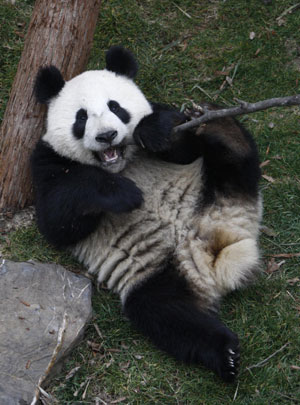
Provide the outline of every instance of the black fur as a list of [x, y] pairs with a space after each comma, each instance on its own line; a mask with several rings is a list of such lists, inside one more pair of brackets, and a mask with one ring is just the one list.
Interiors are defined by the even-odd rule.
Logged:
[[34, 88], [34, 93], [36, 98], [39, 103], [45, 104], [49, 102], [52, 98], [58, 95], [61, 90], [64, 86], [65, 82], [60, 71], [54, 66], [53, 65], [49, 66], [40, 68], [35, 81]]
[[131, 180], [119, 175], [108, 173], [97, 167], [78, 163], [57, 154], [44, 141], [39, 141], [33, 153], [31, 160], [33, 182], [35, 191], [37, 220], [40, 231], [50, 243], [57, 247], [62, 248], [75, 243], [83, 239], [96, 229], [99, 224], [103, 212], [119, 213], [132, 211], [143, 203], [142, 191]]
[[[205, 312], [185, 279], [178, 274], [170, 259], [157, 273], [129, 292], [124, 304], [124, 311], [134, 326], [151, 339], [157, 347], [183, 362], [201, 364], [216, 372], [225, 381], [233, 381], [237, 374], [239, 365], [239, 345], [237, 336], [224, 325], [213, 312]], [[143, 199], [142, 191], [130, 180], [120, 175], [107, 172], [95, 166], [83, 164], [58, 155], [45, 141], [40, 141], [35, 148], [31, 161], [36, 200], [36, 209], [39, 229], [49, 242], [55, 246], [61, 248], [74, 244], [85, 238], [99, 226], [103, 213], [110, 212], [117, 214], [131, 211], [141, 206]], [[260, 173], [258, 156], [255, 144], [250, 134], [235, 120], [231, 118], [220, 119], [208, 123], [203, 127], [186, 131], [174, 136], [172, 132], [173, 127], [187, 120], [185, 115], [161, 104], [153, 104], [153, 113], [143, 118], [134, 131], [135, 142], [154, 157], [178, 164], [189, 164], [199, 157], [203, 157], [202, 179], [204, 186], [199, 197], [201, 205], [213, 204], [218, 196], [251, 198], [257, 196]], [[39, 101], [48, 102], [57, 95], [65, 84], [60, 73], [54, 66], [40, 70], [35, 85], [35, 93]], [[106, 55], [107, 69], [121, 75], [134, 78], [138, 69], [137, 64], [132, 54], [121, 47], [112, 47]], [[87, 112], [80, 109], [74, 116], [73, 133], [79, 140], [84, 134]], [[131, 119], [116, 101], [111, 100], [107, 106], [124, 122]]]
[[171, 132], [174, 126], [178, 125], [186, 121], [186, 116], [179, 112], [164, 105], [152, 104], [153, 109], [153, 113], [143, 118], [137, 126], [134, 132], [133, 137], [137, 143], [151, 152], [163, 152], [167, 151], [171, 154], [170, 150], [171, 150], [173, 142]]
[[110, 100], [108, 103], [108, 107], [123, 123], [128, 124], [130, 120], [130, 115], [126, 109], [122, 108], [118, 102], [114, 100]]
[[81, 108], [81, 109], [77, 111], [74, 124], [73, 125], [73, 133], [76, 139], [81, 139], [84, 135], [86, 124], [88, 117], [87, 112], [85, 109]]
[[214, 121], [220, 121], [220, 124], [226, 132], [226, 123], [229, 119], [240, 131], [240, 134], [248, 148], [247, 152], [241, 153], [234, 150], [218, 132], [206, 130], [199, 136], [198, 145], [204, 159], [204, 187], [202, 201], [203, 206], [213, 203], [218, 193], [227, 197], [231, 196], [236, 197], [257, 198], [259, 189], [258, 187], [261, 173], [259, 165], [259, 157], [255, 142], [249, 132], [236, 120], [232, 118], [227, 118]]
[[[203, 157], [204, 163], [203, 167], [204, 171], [203, 176], [204, 188], [201, 192], [201, 203], [205, 205], [213, 203], [217, 195], [251, 197], [256, 198], [258, 193], [258, 184], [260, 177], [259, 159], [257, 150], [254, 140], [247, 130], [236, 120], [232, 118], [219, 119], [207, 123], [199, 135], [196, 129], [187, 130], [175, 135], [172, 134], [172, 127], [188, 119], [183, 114], [167, 108], [163, 105], [155, 104], [153, 113], [143, 118], [138, 125], [133, 135], [136, 142], [150, 152], [167, 161], [180, 164], [186, 164], [190, 163], [199, 157]], [[226, 139], [227, 133], [231, 133]]]
[[187, 363], [202, 364], [217, 373], [224, 381], [231, 382], [237, 376], [239, 364], [239, 344], [237, 336], [224, 325], [215, 315], [201, 311], [200, 306], [184, 278], [180, 276], [169, 261], [164, 268], [157, 274], [148, 279], [145, 283], [132, 291], [125, 302], [124, 307], [125, 314], [136, 328], [151, 339], [156, 346], [179, 360]]
[[138, 66], [137, 62], [131, 52], [121, 46], [114, 46], [109, 49], [106, 54], [106, 69], [120, 75], [124, 75], [132, 79], [135, 78], [138, 71]]

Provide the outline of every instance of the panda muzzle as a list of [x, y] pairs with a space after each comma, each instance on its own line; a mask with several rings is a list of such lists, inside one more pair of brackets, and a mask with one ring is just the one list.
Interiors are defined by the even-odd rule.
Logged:
[[111, 144], [112, 142], [116, 137], [118, 133], [116, 130], [112, 130], [102, 133], [98, 134], [95, 138], [97, 142], [106, 143], [107, 143]]

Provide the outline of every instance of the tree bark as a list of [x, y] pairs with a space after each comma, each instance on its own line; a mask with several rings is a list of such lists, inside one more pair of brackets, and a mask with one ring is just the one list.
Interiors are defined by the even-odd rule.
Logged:
[[0, 211], [15, 211], [22, 208], [32, 201], [32, 191], [29, 160], [32, 149], [42, 133], [45, 116], [46, 108], [37, 104], [33, 94], [33, 86], [34, 80], [40, 66], [52, 64], [58, 67], [66, 80], [80, 73], [85, 68], [92, 44], [93, 36], [100, 8], [101, 0], [36, 0], [35, 5], [25, 41], [24, 47], [12, 88], [0, 131]]

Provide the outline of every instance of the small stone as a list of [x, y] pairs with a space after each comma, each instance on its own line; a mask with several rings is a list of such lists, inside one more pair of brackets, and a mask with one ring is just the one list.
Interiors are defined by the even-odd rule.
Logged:
[[[58, 265], [37, 263], [33, 262], [19, 263], [3, 260], [0, 266], [0, 354], [0, 404], [13, 405], [30, 404], [35, 397], [35, 391], [39, 381], [43, 385], [49, 383], [49, 379], [58, 371], [63, 359], [81, 339], [86, 326], [92, 315], [91, 298], [92, 287], [89, 279], [70, 272]], [[53, 353], [57, 354], [56, 359]]]

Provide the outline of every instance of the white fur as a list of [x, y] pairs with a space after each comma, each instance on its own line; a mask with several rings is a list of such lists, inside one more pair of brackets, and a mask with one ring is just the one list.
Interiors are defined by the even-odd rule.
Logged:
[[123, 302], [132, 288], [146, 278], [159, 270], [159, 266], [169, 255], [174, 255], [179, 270], [185, 277], [201, 300], [203, 306], [210, 307], [225, 293], [245, 285], [257, 271], [259, 267], [259, 252], [257, 246], [257, 241], [261, 212], [261, 201], [242, 201], [220, 198], [215, 204], [204, 211], [195, 211], [198, 197], [202, 187], [202, 158], [188, 165], [176, 165], [149, 158], [140, 151], [136, 158], [124, 171], [125, 176], [134, 180], [144, 194], [145, 203], [141, 208], [130, 213], [115, 215], [106, 215], [102, 220], [99, 229], [75, 247], [73, 253], [88, 268], [88, 273], [95, 276], [99, 284], [103, 283], [120, 294]]
[[[99, 229], [73, 248], [74, 255], [87, 266], [89, 274], [94, 275], [99, 283], [105, 282], [108, 287], [118, 292], [124, 300], [131, 289], [146, 278], [156, 272], [163, 261], [169, 256], [173, 256], [179, 270], [186, 278], [204, 305], [210, 306], [225, 293], [246, 283], [257, 269], [259, 260], [257, 241], [259, 225], [261, 217], [261, 200], [245, 200], [217, 198], [213, 205], [204, 210], [196, 208], [202, 188], [202, 158], [188, 165], [179, 165], [167, 163], [150, 157], [139, 149], [135, 158], [124, 170], [123, 175], [133, 180], [143, 192], [145, 202], [142, 207], [130, 213], [116, 215], [104, 214]], [[57, 97], [51, 101], [48, 114], [47, 129], [43, 139], [49, 143], [57, 153], [82, 163], [99, 165], [91, 151], [100, 151], [102, 146], [94, 140], [96, 135], [113, 129], [119, 132], [113, 143], [118, 144], [126, 138], [130, 139], [135, 128], [141, 119], [152, 112], [151, 106], [132, 80], [107, 70], [86, 72], [67, 82]], [[87, 110], [88, 118], [84, 137], [78, 140], [73, 136], [72, 129], [77, 111], [82, 108]], [[115, 100], [130, 113], [131, 118], [128, 124], [124, 124], [109, 108], [107, 104], [110, 100]]]
[[[118, 136], [113, 140], [113, 145], [117, 145], [126, 138], [130, 140], [134, 130], [141, 119], [152, 112], [151, 106], [143, 94], [131, 79], [106, 70], [98, 71], [87, 71], [66, 82], [65, 85], [56, 98], [51, 100], [48, 111], [47, 124], [47, 129], [45, 134], [42, 139], [49, 143], [58, 154], [83, 163], [100, 165], [94, 157], [91, 151], [100, 151], [104, 146], [95, 140], [96, 135], [110, 130], [114, 130], [118, 131]], [[87, 110], [88, 118], [85, 133], [83, 139], [76, 139], [72, 132], [72, 127], [75, 121], [76, 112], [82, 108]], [[128, 124], [124, 124], [109, 108], [107, 104], [111, 100], [115, 100], [130, 113], [131, 118]]]

